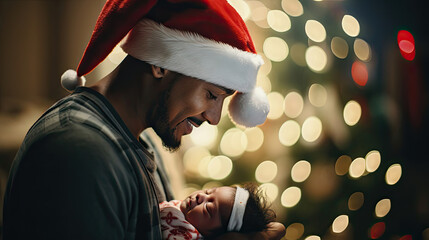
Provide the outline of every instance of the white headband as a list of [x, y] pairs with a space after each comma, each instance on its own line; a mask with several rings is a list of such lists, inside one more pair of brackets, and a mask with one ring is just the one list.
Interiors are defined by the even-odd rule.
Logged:
[[249, 197], [249, 192], [246, 190], [242, 188], [237, 186], [234, 203], [230, 217], [227, 228], [227, 231], [239, 231], [241, 228], [243, 221], [243, 219], [247, 202]]

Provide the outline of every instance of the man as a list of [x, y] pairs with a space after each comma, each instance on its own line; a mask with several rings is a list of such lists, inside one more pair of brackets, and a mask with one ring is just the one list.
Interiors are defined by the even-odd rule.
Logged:
[[[263, 63], [256, 52], [244, 23], [235, 10], [225, 1], [171, 0], [160, 1], [150, 0], [108, 0], [99, 16], [95, 29], [76, 72], [69, 70], [62, 76], [62, 85], [74, 93], [53, 105], [30, 129], [13, 163], [5, 196], [3, 239], [161, 239], [158, 206], [159, 202], [172, 199], [168, 181], [161, 163], [157, 163], [149, 144], [143, 141], [139, 136], [144, 129], [153, 128], [168, 149], [175, 150], [180, 146], [181, 138], [206, 121], [213, 125], [219, 122], [224, 99], [234, 93], [229, 109], [233, 120], [238, 124], [250, 127], [263, 123], [269, 110], [265, 94], [255, 87], [257, 69]], [[89, 88], [83, 87], [84, 76], [99, 64], [126, 35], [122, 48], [129, 54], [114, 71]], [[255, 238], [280, 239], [284, 234], [284, 225], [275, 222], [265, 231], [247, 235], [232, 233], [221, 237], [225, 239]]]

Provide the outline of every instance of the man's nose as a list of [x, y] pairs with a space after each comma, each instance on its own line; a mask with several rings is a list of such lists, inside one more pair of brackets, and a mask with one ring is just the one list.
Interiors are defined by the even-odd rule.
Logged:
[[221, 116], [223, 104], [223, 101], [217, 101], [217, 102], [210, 106], [205, 112], [205, 117], [209, 124], [213, 125], [217, 125], [219, 123]]

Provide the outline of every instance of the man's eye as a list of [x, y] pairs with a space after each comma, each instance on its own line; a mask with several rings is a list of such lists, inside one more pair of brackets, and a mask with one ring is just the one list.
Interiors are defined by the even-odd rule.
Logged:
[[208, 98], [211, 99], [216, 100], [217, 99], [217, 95], [216, 97], [212, 92], [208, 91]]

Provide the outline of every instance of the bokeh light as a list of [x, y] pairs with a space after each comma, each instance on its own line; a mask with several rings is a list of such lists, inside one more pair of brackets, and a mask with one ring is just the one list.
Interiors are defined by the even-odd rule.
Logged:
[[262, 88], [266, 94], [270, 92], [271, 92], [272, 88], [271, 82], [268, 76], [260, 74], [258, 74], [257, 81], [257, 86]]
[[231, 6], [235, 7], [234, 8], [239, 14], [244, 21], [247, 21], [249, 18], [251, 14], [251, 10], [248, 4], [243, 0], [228, 0], [228, 2]]
[[349, 217], [346, 215], [340, 215], [333, 221], [332, 226], [332, 231], [335, 233], [340, 233], [344, 231], [348, 226], [349, 222]]
[[295, 121], [293, 120], [289, 120], [285, 122], [284, 122], [280, 128], [279, 133], [279, 139], [281, 144], [288, 147], [293, 145], [299, 140], [300, 134], [301, 133], [299, 124]]
[[356, 192], [352, 194], [351, 194], [348, 200], [348, 206], [349, 210], [354, 211], [355, 211], [361, 208], [364, 202], [364, 194], [361, 192]]
[[342, 20], [342, 27], [345, 33], [350, 36], [353, 37], [359, 36], [358, 35], [360, 31], [360, 26], [358, 21], [357, 20], [357, 19], [350, 15], [344, 15], [343, 19]]
[[238, 128], [231, 128], [226, 131], [222, 137], [220, 144], [220, 149], [222, 153], [230, 157], [237, 157], [244, 153], [247, 147], [247, 136], [243, 131]]
[[275, 163], [272, 161], [262, 161], [257, 167], [255, 171], [255, 177], [258, 182], [263, 183], [270, 182], [276, 177], [278, 168], [276, 163]]
[[287, 94], [284, 100], [284, 104], [283, 106], [285, 115], [291, 118], [295, 118], [299, 116], [301, 113], [303, 109], [304, 105], [304, 101], [302, 96], [297, 92], [292, 91]]
[[375, 211], [375, 215], [380, 218], [381, 218], [387, 215], [389, 212], [391, 208], [391, 203], [390, 199], [382, 199], [376, 204]]
[[246, 151], [251, 152], [257, 151], [262, 145], [264, 141], [264, 134], [262, 130], [258, 127], [254, 127], [252, 128], [248, 128], [244, 130], [244, 132], [247, 136], [248, 141], [246, 149]]
[[370, 230], [370, 238], [373, 239], [377, 239], [381, 237], [384, 234], [385, 230], [385, 223], [383, 222], [378, 222], [373, 225]]
[[304, 232], [304, 225], [300, 223], [292, 223], [286, 228], [286, 232], [285, 237], [287, 240], [295, 240], [300, 239]]
[[273, 183], [264, 183], [259, 186], [259, 187], [261, 190], [266, 196], [270, 202], [271, 202], [275, 201], [278, 195], [278, 190], [279, 192], [278, 186]]
[[272, 68], [272, 64], [271, 60], [267, 58], [264, 54], [260, 53], [259, 55], [261, 56], [264, 62], [264, 63], [260, 68], [258, 72], [258, 75], [267, 75], [271, 72]]
[[300, 201], [301, 197], [301, 189], [297, 187], [293, 186], [292, 186], [283, 191], [283, 192], [281, 196], [281, 204], [285, 207], [289, 208], [294, 206]]
[[349, 175], [353, 178], [357, 178], [361, 177], [364, 173], [366, 168], [365, 159], [360, 157], [352, 161], [352, 162], [349, 169]]
[[357, 84], [360, 86], [364, 86], [367, 84], [368, 78], [368, 71], [366, 66], [364, 63], [357, 61], [355, 61], [352, 65], [351, 72], [352, 78], [356, 84]]
[[313, 142], [317, 140], [320, 136], [322, 132], [322, 123], [320, 119], [314, 116], [311, 116], [306, 119], [303, 124], [302, 127], [301, 131], [303, 139], [308, 142]]
[[183, 156], [183, 163], [185, 171], [190, 173], [193, 174], [199, 174], [198, 168], [196, 168], [205, 157], [210, 157], [211, 155], [209, 151], [206, 148], [198, 146], [195, 146], [191, 147], [187, 150], [186, 151]]
[[397, 183], [401, 177], [402, 175], [402, 168], [400, 164], [394, 164], [390, 166], [386, 172], [385, 179], [386, 183], [389, 185], [393, 185]]
[[375, 172], [378, 168], [380, 166], [381, 160], [381, 155], [379, 151], [375, 150], [369, 152], [368, 153], [365, 158], [366, 162], [366, 170], [369, 172]]
[[[210, 156], [203, 157], [198, 163], [197, 168], [200, 175], [201, 176], [206, 178], [210, 178], [210, 175], [208, 166], [213, 156], [210, 155]], [[195, 169], [195, 166], [194, 167]]]
[[355, 54], [359, 59], [365, 62], [368, 62], [371, 58], [371, 49], [368, 43], [362, 39], [358, 38], [356, 38], [353, 46]]
[[327, 64], [327, 55], [323, 49], [321, 47], [317, 46], [311, 46], [306, 50], [305, 55], [306, 62], [311, 71], [312, 70], [317, 73], [322, 72], [325, 68]]
[[407, 60], [411, 61], [412, 60], [415, 58], [415, 43], [413, 35], [409, 32], [405, 30], [400, 30], [398, 33], [397, 38], [398, 46], [400, 50], [401, 55]]
[[204, 122], [200, 127], [196, 128], [195, 127], [190, 135], [191, 140], [194, 145], [200, 146], [204, 146], [208, 148], [211, 148], [214, 144], [217, 138], [218, 133], [218, 129], [216, 125], [212, 125], [207, 122]]
[[337, 37], [333, 37], [331, 41], [331, 50], [333, 54], [337, 57], [341, 59], [345, 59], [347, 57], [349, 49], [349, 47], [347, 43], [343, 38]]
[[221, 155], [220, 156], [216, 156], [212, 158], [211, 159], [207, 166], [209, 175], [212, 179], [219, 180], [226, 178], [231, 172], [233, 167], [233, 165], [231, 159], [225, 156]]
[[284, 11], [289, 15], [295, 17], [301, 16], [303, 13], [303, 7], [300, 1], [298, 0], [282, 0], [281, 3], [281, 5]]
[[282, 11], [278, 10], [270, 10], [267, 15], [267, 21], [269, 26], [275, 31], [280, 32], [284, 32], [288, 31], [291, 27], [291, 23], [290, 19], [288, 15]]
[[270, 110], [267, 116], [268, 119], [276, 119], [280, 118], [283, 114], [283, 106], [284, 98], [280, 93], [276, 92], [272, 92], [267, 95], [267, 96], [270, 106]]
[[349, 170], [352, 161], [351, 157], [350, 157], [346, 155], [341, 155], [337, 160], [335, 164], [335, 171], [337, 175], [342, 176], [347, 174]]
[[302, 182], [306, 180], [309, 176], [311, 172], [311, 165], [308, 161], [302, 160], [294, 164], [291, 170], [291, 177], [293, 181], [298, 182]]
[[326, 31], [323, 25], [319, 22], [315, 20], [307, 20], [306, 24], [305, 25], [305, 31], [309, 39], [310, 39], [315, 42], [321, 42], [325, 40], [326, 38]]
[[343, 117], [346, 124], [350, 126], [353, 126], [357, 124], [361, 117], [362, 113], [361, 107], [359, 103], [353, 100], [347, 102], [344, 108], [343, 113]]
[[322, 239], [318, 236], [316, 235], [312, 235], [307, 237], [303, 240], [320, 240]]
[[254, 0], [256, 1], [246, 1], [246, 2], [250, 8], [251, 12], [250, 19], [258, 26], [262, 28], [269, 28], [266, 18], [267, 15], [269, 10], [262, 2], [258, 1]]
[[309, 89], [308, 93], [308, 97], [311, 104], [316, 107], [323, 107], [326, 103], [328, 94], [327, 93], [326, 88], [319, 84], [312, 84]]
[[217, 181], [210, 181], [206, 183], [205, 183], [202, 188], [203, 189], [209, 189], [217, 187], [220, 187], [224, 185], [221, 182]]
[[263, 51], [266, 57], [273, 61], [278, 62], [285, 60], [289, 53], [289, 48], [287, 44], [282, 38], [274, 37], [269, 37], [267, 38], [266, 38], [263, 44]]

